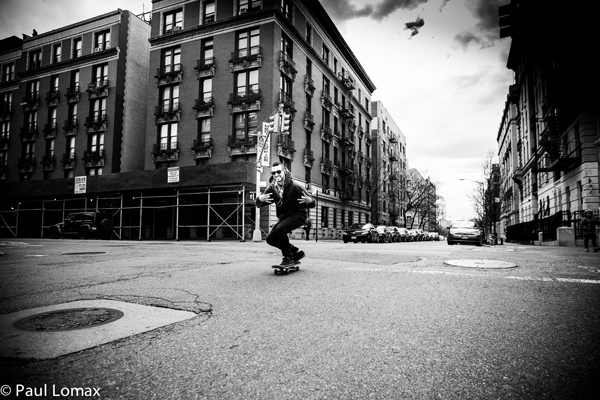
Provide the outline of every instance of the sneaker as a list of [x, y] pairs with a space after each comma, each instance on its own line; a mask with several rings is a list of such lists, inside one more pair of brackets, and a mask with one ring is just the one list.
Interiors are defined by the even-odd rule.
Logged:
[[293, 257], [294, 262], [298, 262], [305, 257], [305, 253], [300, 249], [298, 249], [294, 252]]
[[282, 266], [290, 266], [294, 264], [294, 260], [293, 257], [283, 257], [282, 262], [279, 264]]

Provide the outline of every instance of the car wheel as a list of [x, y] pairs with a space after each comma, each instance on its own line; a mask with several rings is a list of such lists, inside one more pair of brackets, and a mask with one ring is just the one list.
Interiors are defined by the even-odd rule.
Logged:
[[481, 247], [483, 245], [483, 241], [482, 238], [479, 238], [478, 242], [476, 244], [477, 247]]
[[51, 228], [50, 233], [50, 237], [53, 239], [59, 239], [61, 236], [59, 231], [58, 228]]
[[448, 245], [454, 245], [454, 243], [448, 240], [448, 242], [447, 240]]
[[348, 243], [348, 239], [346, 238], [344, 238], [343, 241], [344, 243]]
[[89, 228], [86, 227], [82, 227], [79, 231], [79, 237], [82, 239], [88, 239], [89, 237], [90, 231], [89, 233]]

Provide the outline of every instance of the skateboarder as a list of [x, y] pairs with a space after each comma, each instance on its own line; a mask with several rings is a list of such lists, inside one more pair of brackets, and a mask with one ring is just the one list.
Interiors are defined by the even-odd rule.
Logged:
[[272, 246], [277, 247], [281, 251], [283, 258], [281, 266], [289, 266], [295, 264], [301, 259], [305, 257], [305, 253], [300, 249], [290, 244], [288, 236], [289, 233], [305, 224], [307, 219], [307, 208], [315, 208], [315, 201], [305, 189], [294, 181], [290, 171], [278, 162], [274, 162], [271, 168], [271, 177], [269, 180], [269, 184], [265, 190], [256, 200], [256, 207], [261, 207], [270, 204], [274, 202], [276, 206], [276, 213], [279, 220], [273, 227], [267, 238], [267, 243]]

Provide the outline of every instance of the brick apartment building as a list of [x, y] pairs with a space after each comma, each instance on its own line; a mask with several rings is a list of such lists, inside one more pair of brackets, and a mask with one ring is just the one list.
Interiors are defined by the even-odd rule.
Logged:
[[[253, 198], [256, 181], [257, 131], [279, 107], [292, 116], [290, 134], [270, 136], [269, 156], [271, 161], [280, 160], [318, 199], [319, 205], [310, 215], [322, 236], [334, 238], [336, 230], [352, 223], [370, 221], [369, 179], [372, 162], [370, 144], [370, 96], [376, 88], [319, 2], [283, 0], [190, 1], [154, 0], [150, 24], [121, 10], [30, 38], [3, 41], [0, 58], [3, 74], [0, 86], [2, 123], [9, 109], [2, 162], [4, 194], [0, 198], [0, 214], [3, 218], [2, 236], [45, 236], [48, 227], [72, 211], [99, 210], [112, 212], [115, 224], [114, 234], [120, 238], [154, 238], [177, 239], [247, 238], [254, 222]], [[264, 210], [260, 226], [265, 233], [274, 222], [274, 210]], [[76, 194], [75, 178], [85, 177], [85, 190]], [[258, 178], [263, 187], [269, 176], [267, 168]], [[45, 125], [37, 136], [25, 128]], [[49, 101], [39, 102], [39, 93], [46, 93]], [[13, 75], [5, 79], [4, 71], [12, 66]]]

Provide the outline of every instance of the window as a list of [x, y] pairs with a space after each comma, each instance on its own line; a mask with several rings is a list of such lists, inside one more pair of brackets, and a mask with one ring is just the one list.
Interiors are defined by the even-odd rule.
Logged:
[[59, 76], [57, 75], [53, 75], [52, 77], [51, 75], [50, 90], [52, 92], [57, 92], [59, 89]]
[[312, 46], [312, 40], [313, 34], [312, 27], [308, 22], [306, 25], [306, 40], [310, 46], [311, 44]]
[[98, 65], [93, 68], [93, 80], [96, 84], [97, 85], [106, 85], [108, 80], [108, 64], [101, 64], [103, 65]]
[[93, 106], [92, 111], [92, 118], [93, 122], [99, 122], [103, 121], [106, 117], [106, 103], [107, 103], [105, 98], [101, 99], [97, 99], [92, 102]]
[[12, 108], [12, 95], [11, 91], [6, 93], [1, 93], [0, 96], [0, 112], [3, 111], [9, 112]]
[[325, 44], [323, 44], [322, 51], [322, 58], [326, 65], [329, 65], [329, 50]]
[[257, 112], [251, 112], [249, 113], [245, 113], [235, 114], [234, 119], [235, 139], [245, 141], [249, 132], [257, 128], [258, 122]]
[[2, 77], [2, 81], [6, 82], [9, 81], [14, 80], [15, 76], [14, 68], [14, 64], [10, 63], [12, 64], [7, 64], [3, 66]]
[[96, 34], [94, 44], [94, 51], [102, 51], [106, 50], [110, 48], [110, 31], [105, 31], [97, 33]]
[[71, 93], [78, 93], [80, 90], [80, 81], [79, 83], [80, 75], [79, 70], [73, 70], [75, 71], [71, 71], [70, 81], [70, 85], [69, 90], [70, 88]]
[[0, 122], [0, 139], [4, 141], [9, 139], [10, 131], [10, 122], [6, 121], [2, 122]]
[[321, 212], [321, 227], [328, 227], [328, 219], [329, 207], [323, 206], [322, 205]]
[[94, 154], [100, 155], [101, 153], [104, 149], [104, 133], [95, 133], [90, 135], [89, 134], [90, 142], [90, 148], [89, 146], [90, 151]]
[[29, 69], [33, 69], [40, 68], [41, 66], [41, 50], [36, 50], [29, 53]]
[[181, 48], [179, 47], [169, 49], [165, 50], [163, 54], [164, 72], [168, 73], [181, 70]]
[[73, 58], [77, 58], [82, 56], [82, 40], [81, 38], [77, 38], [73, 40]]
[[170, 33], [179, 30], [183, 29], [183, 13], [181, 9], [173, 11], [164, 14], [163, 34]]
[[37, 129], [37, 111], [33, 111], [35, 112], [30, 112], [25, 114], [25, 125], [26, 129], [30, 132], [38, 130]]
[[260, 8], [260, 0], [239, 0], [238, 9], [238, 15], [244, 14], [248, 12], [249, 11], [256, 10]]
[[61, 45], [59, 44], [57, 44], [53, 46], [53, 63], [57, 63], [61, 61]]
[[161, 97], [162, 111], [166, 113], [170, 113], [176, 110], [178, 110], [179, 106], [179, 85], [175, 85], [173, 86], [166, 86], [161, 89]]
[[246, 57], [250, 55], [254, 55], [259, 53], [260, 35], [260, 29], [253, 29], [251, 30], [242, 32], [238, 32], [237, 39], [237, 48], [239, 57]]
[[258, 93], [258, 70], [254, 70], [250, 71], [246, 71], [237, 73], [235, 81], [236, 83], [236, 96], [245, 96], [249, 95], [253, 93]]
[[328, 95], [330, 94], [330, 83], [329, 79], [324, 76], [323, 77], [323, 92]]
[[202, 57], [203, 65], [213, 65], [214, 63], [214, 43], [212, 38], [208, 38], [210, 39], [204, 39], [202, 42]]
[[210, 141], [211, 119], [209, 118], [204, 118], [199, 121], [199, 130], [200, 128], [199, 137], [199, 142], [202, 143], [207, 143]]
[[75, 157], [75, 143], [76, 145], [75, 137], [71, 136], [72, 137], [67, 137], [67, 141], [66, 154], [68, 159], [74, 159]]
[[215, 3], [214, 1], [210, 1], [204, 3], [203, 23], [206, 24], [211, 23], [215, 21]]
[[172, 150], [177, 149], [177, 145], [178, 123], [170, 123], [168, 124], [164, 124], [160, 126], [160, 150]]
[[201, 85], [202, 89], [202, 100], [205, 102], [210, 102], [212, 99], [212, 78], [208, 78], [203, 80]]
[[307, 56], [306, 61], [306, 75], [310, 77], [312, 77], [312, 61]]
[[77, 103], [75, 103], [69, 105], [67, 127], [70, 123], [73, 127], [77, 125]]
[[56, 129], [57, 127], [57, 109], [58, 108], [54, 107], [50, 109], [49, 108], [48, 117], [48, 128], [51, 129]]
[[280, 49], [282, 53], [286, 55], [289, 59], [293, 59], [293, 43], [289, 37], [286, 36], [288, 35], [282, 34], [281, 43]]
[[287, 19], [291, 21], [292, 20], [293, 6], [293, 1], [291, 0], [281, 0], [281, 10], [284, 15]]

